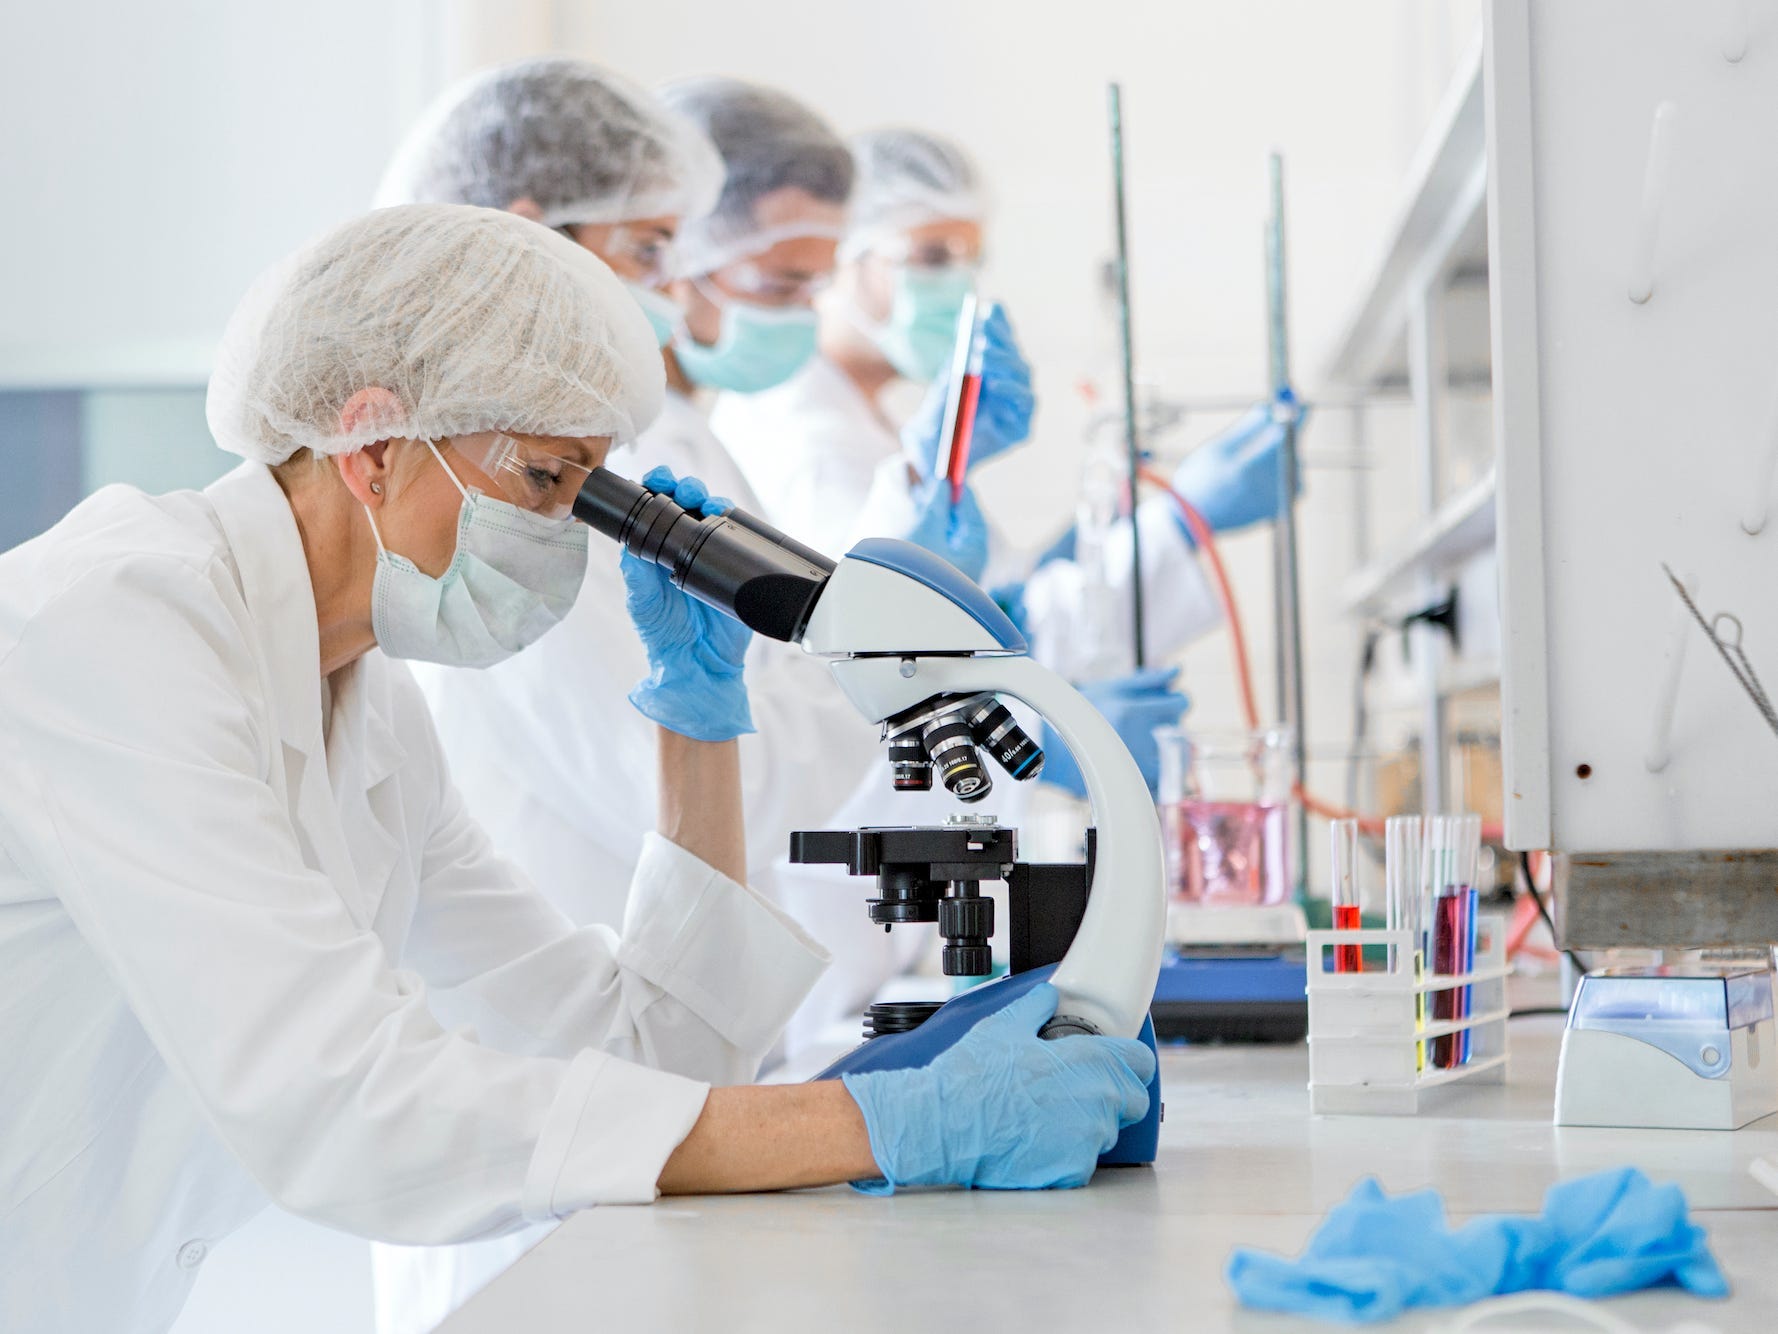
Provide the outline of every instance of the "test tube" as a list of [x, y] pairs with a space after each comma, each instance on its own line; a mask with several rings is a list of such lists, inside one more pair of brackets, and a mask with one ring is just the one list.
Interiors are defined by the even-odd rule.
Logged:
[[[1441, 815], [1426, 815], [1423, 821], [1420, 865], [1416, 883], [1414, 916], [1419, 974], [1423, 978], [1431, 972], [1434, 958], [1433, 943], [1436, 921], [1436, 903], [1439, 849], [1441, 845]], [[1416, 1022], [1419, 1029], [1424, 1028], [1436, 999], [1430, 992], [1416, 992]], [[1423, 1041], [1417, 1045], [1416, 1059], [1417, 1070], [1423, 1071], [1430, 1062], [1431, 1054], [1428, 1043]]]
[[[1434, 816], [1430, 820], [1429, 845], [1431, 912], [1430, 922], [1432, 974], [1446, 978], [1461, 973], [1462, 895], [1458, 891], [1457, 868], [1461, 816]], [[1431, 1065], [1445, 1070], [1457, 1065], [1461, 1046], [1456, 1034], [1442, 1034], [1432, 1040]], [[1456, 990], [1449, 988], [1433, 992], [1431, 1014], [1433, 1021], [1449, 1021], [1458, 1018], [1459, 998]]]
[[[1357, 930], [1363, 925], [1357, 878], [1358, 842], [1359, 828], [1356, 818], [1331, 821], [1330, 832], [1332, 851], [1332, 916], [1334, 928], [1338, 930]], [[1362, 947], [1356, 944], [1335, 946], [1335, 972], [1362, 972]]]
[[1396, 947], [1391, 947], [1389, 959], [1390, 972], [1400, 970], [1417, 976], [1419, 971], [1418, 920], [1423, 820], [1419, 815], [1389, 817], [1385, 826], [1386, 925], [1390, 931], [1408, 934], [1410, 942], [1404, 957], [1397, 957]]
[[[1461, 970], [1465, 975], [1474, 971], [1476, 949], [1481, 837], [1481, 815], [1470, 813], [1461, 817], [1462, 845], [1465, 861], [1461, 880], [1463, 900], [1463, 925]], [[1472, 1013], [1473, 987], [1465, 986], [1461, 991], [1460, 1014], [1467, 1019]], [[1471, 1056], [1471, 1029], [1462, 1030], [1459, 1057], [1460, 1063], [1467, 1063]]]

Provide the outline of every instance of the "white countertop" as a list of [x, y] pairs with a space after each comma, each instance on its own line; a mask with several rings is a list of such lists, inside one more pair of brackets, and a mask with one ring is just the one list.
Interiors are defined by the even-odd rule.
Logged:
[[[1736, 1292], [1728, 1302], [1708, 1302], [1667, 1290], [1610, 1302], [1613, 1314], [1653, 1331], [1690, 1319], [1698, 1330], [1778, 1330], [1778, 1199], [1748, 1175], [1751, 1159], [1778, 1153], [1778, 1116], [1732, 1133], [1557, 1128], [1549, 1123], [1560, 1019], [1528, 1018], [1511, 1024], [1512, 1064], [1506, 1085], [1457, 1086], [1419, 1117], [1312, 1117], [1308, 1110], [1306, 1047], [1165, 1048], [1162, 1066], [1166, 1119], [1155, 1167], [1103, 1170], [1086, 1190], [1024, 1193], [932, 1191], [875, 1199], [841, 1188], [766, 1196], [679, 1198], [648, 1207], [595, 1209], [570, 1219], [442, 1326], [444, 1334], [550, 1334], [556, 1331], [921, 1331], [930, 1329], [1052, 1331], [1302, 1330], [1303, 1321], [1239, 1310], [1221, 1275], [1230, 1247], [1244, 1244], [1295, 1254], [1324, 1215], [1363, 1175], [1376, 1175], [1391, 1193], [1436, 1185], [1453, 1214], [1536, 1212], [1551, 1181], [1628, 1163], [1682, 1186]], [[1424, 1315], [1398, 1321], [1391, 1329], [1434, 1329], [1445, 1317]]]

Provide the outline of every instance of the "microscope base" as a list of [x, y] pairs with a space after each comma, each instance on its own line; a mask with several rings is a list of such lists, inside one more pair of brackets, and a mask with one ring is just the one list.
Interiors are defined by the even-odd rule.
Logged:
[[[1036, 983], [1048, 980], [1056, 969], [1053, 964], [993, 980], [954, 997], [914, 1030], [874, 1038], [845, 1054], [814, 1078], [833, 1079], [847, 1073], [923, 1067], [961, 1038], [976, 1022], [1020, 997]], [[1158, 1071], [1149, 1085], [1150, 1105], [1146, 1119], [1124, 1129], [1114, 1147], [1098, 1159], [1101, 1166], [1145, 1164], [1154, 1162], [1163, 1110]], [[1152, 1021], [1145, 1020], [1138, 1038], [1152, 1049], [1157, 1046]]]

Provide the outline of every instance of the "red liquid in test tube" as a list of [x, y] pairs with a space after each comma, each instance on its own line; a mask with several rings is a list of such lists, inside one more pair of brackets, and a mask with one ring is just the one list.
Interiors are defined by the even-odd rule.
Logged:
[[[1358, 945], [1336, 945], [1335, 972], [1363, 972], [1362, 947]], [[1336, 929], [1360, 929], [1362, 925], [1362, 909], [1355, 905], [1333, 907], [1333, 924]]]
[[[1335, 929], [1358, 929], [1362, 927], [1362, 909], [1357, 879], [1358, 843], [1358, 822], [1352, 819], [1333, 821], [1330, 827], [1332, 851], [1332, 921]], [[1355, 944], [1335, 944], [1334, 949], [1334, 971], [1341, 973], [1363, 972], [1362, 946]]]
[[977, 410], [981, 392], [981, 373], [972, 369], [962, 377], [957, 418], [947, 468], [952, 504], [959, 504], [964, 489]]

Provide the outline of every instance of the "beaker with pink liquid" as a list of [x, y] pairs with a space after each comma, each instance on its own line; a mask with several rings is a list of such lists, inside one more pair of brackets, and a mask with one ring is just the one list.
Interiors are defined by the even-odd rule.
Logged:
[[1160, 758], [1159, 811], [1166, 851], [1170, 893], [1179, 901], [1206, 906], [1271, 905], [1286, 902], [1293, 890], [1288, 828], [1292, 781], [1290, 734], [1284, 729], [1224, 734], [1189, 732], [1174, 726], [1154, 730]]

